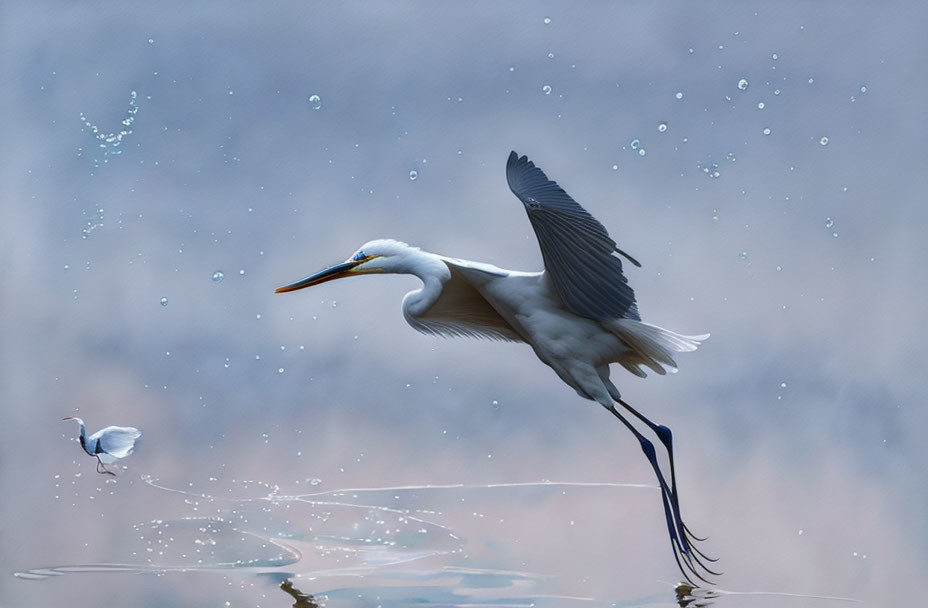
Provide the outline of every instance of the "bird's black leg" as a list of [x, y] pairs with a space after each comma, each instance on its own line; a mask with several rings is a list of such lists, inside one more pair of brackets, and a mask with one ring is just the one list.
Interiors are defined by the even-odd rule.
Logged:
[[97, 465], [96, 469], [98, 473], [111, 475], [115, 477], [116, 475], [115, 473], [106, 469], [101, 460], [97, 456]]
[[711, 562], [716, 562], [717, 558], [708, 557], [697, 548], [692, 541], [702, 541], [706, 539], [695, 536], [688, 528], [682, 520], [676, 483], [675, 474], [672, 432], [668, 427], [654, 423], [619, 397], [616, 401], [652, 430], [659, 438], [667, 451], [671, 477], [670, 490], [670, 497], [673, 509], [676, 515], [676, 522], [680, 532], [680, 542], [686, 554], [691, 550], [700, 557], [693, 555], [694, 560], [707, 571], [717, 576], [721, 573], [710, 570], [700, 561], [699, 557]]
[[[678, 510], [674, 508], [673, 497], [658, 463], [653, 443], [642, 435], [613, 405], [606, 408], [623, 423], [638, 439], [642, 450], [652, 467], [657, 477], [662, 494], [662, 502], [665, 513], [665, 518], [675, 557], [679, 568], [689, 583], [694, 584], [687, 571], [704, 582], [711, 584], [697, 570], [692, 561], [694, 557], [684, 537], [686, 533]], [[695, 558], [697, 563], [711, 573], [699, 560]], [[687, 568], [682, 567], [685, 562]]]

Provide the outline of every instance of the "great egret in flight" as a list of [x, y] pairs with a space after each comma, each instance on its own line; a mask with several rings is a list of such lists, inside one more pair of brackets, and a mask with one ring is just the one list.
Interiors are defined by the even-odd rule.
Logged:
[[[693, 351], [709, 334], [686, 336], [641, 321], [634, 293], [625, 276], [617, 253], [636, 266], [641, 264], [616, 246], [605, 227], [524, 156], [511, 152], [506, 168], [509, 187], [522, 202], [538, 239], [544, 263], [544, 272], [525, 272], [505, 270], [491, 265], [438, 255], [392, 240], [374, 240], [365, 244], [346, 261], [276, 290], [277, 294], [301, 289], [339, 278], [375, 273], [413, 274], [423, 281], [423, 288], [407, 293], [401, 306], [407, 323], [420, 332], [445, 336], [467, 336], [528, 343], [539, 358], [582, 397], [598, 402], [635, 434], [659, 481], [667, 526], [677, 564], [688, 581], [691, 573], [705, 582], [704, 572], [715, 574], [702, 560], [714, 561], [694, 546], [698, 540], [683, 523], [675, 478], [672, 433], [668, 427], [654, 423], [623, 400], [610, 378], [609, 364], [616, 362], [635, 375], [645, 377], [645, 367], [660, 375], [677, 371], [673, 353]], [[652, 431], [664, 445], [668, 455], [670, 484], [657, 460], [654, 445], [632, 424], [617, 404]]]
[[141, 436], [142, 432], [133, 427], [108, 426], [87, 437], [85, 424], [81, 418], [69, 416], [62, 420], [73, 420], [79, 423], [80, 429], [79, 439], [81, 446], [87, 454], [97, 458], [97, 472], [116, 476], [103, 465], [115, 463], [119, 459], [126, 457], [132, 453], [136, 442]]

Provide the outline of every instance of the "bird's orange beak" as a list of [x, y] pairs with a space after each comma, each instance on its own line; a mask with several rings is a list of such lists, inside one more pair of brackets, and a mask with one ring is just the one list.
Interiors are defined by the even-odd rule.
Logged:
[[274, 293], [283, 293], [301, 289], [347, 276], [351, 276], [351, 270], [366, 260], [352, 260], [336, 265], [316, 273], [297, 282], [276, 289]]

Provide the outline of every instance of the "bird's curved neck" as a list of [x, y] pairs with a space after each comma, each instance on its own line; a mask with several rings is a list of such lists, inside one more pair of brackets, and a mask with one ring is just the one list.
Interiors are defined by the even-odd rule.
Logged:
[[408, 293], [403, 302], [404, 315], [416, 317], [426, 312], [437, 300], [441, 294], [443, 284], [451, 278], [451, 272], [440, 256], [416, 249], [411, 251], [402, 272], [415, 275], [423, 282], [422, 288]]
[[92, 450], [88, 448], [87, 443], [86, 432], [86, 428], [83, 422], [80, 422], [80, 430], [79, 441], [82, 447], [88, 454], [93, 455]]

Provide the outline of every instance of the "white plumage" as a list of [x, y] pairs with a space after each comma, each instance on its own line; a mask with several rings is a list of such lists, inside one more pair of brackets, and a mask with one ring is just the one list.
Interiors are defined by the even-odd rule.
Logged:
[[96, 458], [98, 462], [97, 467], [97, 472], [115, 475], [110, 471], [106, 470], [102, 465], [114, 463], [118, 460], [132, 454], [137, 441], [143, 434], [135, 427], [108, 426], [88, 436], [86, 434], [86, 428], [82, 419], [75, 417], [67, 417], [62, 420], [73, 420], [79, 423], [80, 427], [79, 441], [82, 447], [87, 454]]
[[[277, 293], [293, 291], [339, 278], [374, 273], [414, 274], [424, 285], [404, 296], [402, 308], [405, 319], [416, 331], [443, 336], [464, 336], [527, 343], [538, 357], [582, 397], [598, 402], [626, 425], [639, 441], [660, 483], [667, 526], [678, 565], [689, 581], [689, 573], [704, 580], [700, 570], [712, 573], [699, 558], [710, 560], [694, 546], [696, 539], [682, 521], [675, 480], [671, 429], [654, 423], [625, 402], [610, 378], [609, 364], [617, 363], [640, 378], [646, 376], [645, 367], [658, 374], [678, 371], [674, 354], [692, 351], [710, 335], [684, 335], [641, 321], [635, 295], [624, 274], [619, 254], [638, 267], [639, 262], [618, 248], [604, 227], [529, 160], [511, 152], [507, 166], [507, 177], [511, 190], [523, 203], [536, 234], [544, 260], [543, 272], [522, 272], [430, 253], [395, 240], [381, 239], [368, 242], [344, 262], [278, 289]], [[615, 407], [617, 403], [655, 433], [668, 452], [670, 481], [669, 485], [657, 461], [653, 444]]]

